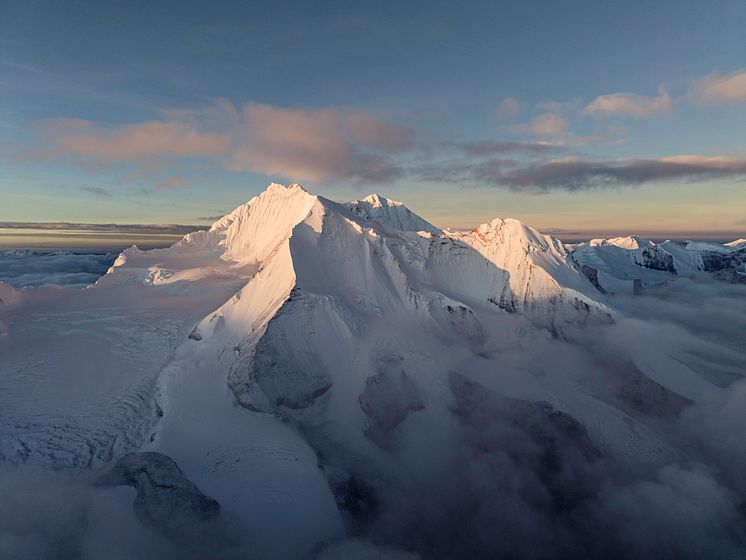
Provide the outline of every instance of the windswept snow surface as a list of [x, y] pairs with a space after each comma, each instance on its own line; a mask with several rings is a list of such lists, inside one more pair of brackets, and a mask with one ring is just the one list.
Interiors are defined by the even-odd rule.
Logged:
[[[406, 557], [409, 551], [426, 557], [639, 558], [732, 558], [744, 551], [743, 519], [735, 507], [745, 487], [738, 481], [746, 456], [735, 427], [743, 425], [746, 313], [746, 287], [718, 282], [700, 272], [709, 266], [739, 262], [738, 243], [720, 252], [689, 244], [656, 244], [637, 238], [598, 240], [570, 248], [516, 220], [498, 218], [467, 232], [442, 232], [398, 203], [376, 195], [342, 205], [304, 191], [303, 187], [274, 185], [203, 231], [192, 233], [168, 249], [127, 249], [95, 285], [73, 292], [51, 287], [20, 290], [0, 284], [0, 458], [7, 469], [33, 465], [77, 472], [107, 470], [128, 452], [155, 452], [171, 459], [190, 483], [220, 504], [220, 533], [205, 533], [217, 557], [304, 558], [314, 549], [323, 557], [342, 550]], [[655, 534], [635, 531], [640, 515], [655, 515]], [[158, 517], [167, 520], [167, 503]]]

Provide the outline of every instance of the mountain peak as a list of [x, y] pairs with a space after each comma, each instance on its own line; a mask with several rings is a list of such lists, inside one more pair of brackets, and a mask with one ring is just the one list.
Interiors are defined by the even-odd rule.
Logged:
[[402, 202], [396, 201], [385, 197], [376, 193], [368, 195], [361, 200], [368, 203], [373, 207], [394, 206], [404, 206]]
[[498, 217], [480, 225], [468, 232], [450, 232], [450, 236], [461, 240], [470, 239], [477, 239], [479, 244], [494, 246], [510, 247], [519, 246], [527, 250], [537, 250], [550, 252], [559, 255], [565, 255], [565, 248], [559, 240], [543, 233], [517, 219], [511, 218], [502, 218]]
[[625, 249], [637, 249], [647, 247], [653, 245], [650, 241], [644, 239], [636, 235], [631, 235], [631, 236], [611, 238], [607, 240], [609, 244]]
[[737, 248], [746, 247], [746, 239], [741, 238], [724, 244], [724, 246]]
[[363, 219], [377, 222], [385, 226], [406, 231], [425, 231], [432, 234], [440, 235], [442, 231], [411, 211], [402, 203], [377, 194], [370, 194], [362, 199], [348, 202], [342, 205]]

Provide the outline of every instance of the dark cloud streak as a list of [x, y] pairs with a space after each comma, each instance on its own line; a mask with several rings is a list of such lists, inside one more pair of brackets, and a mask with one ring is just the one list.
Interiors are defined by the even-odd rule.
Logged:
[[515, 190], [526, 190], [545, 191], [557, 189], [572, 191], [640, 185], [654, 182], [683, 181], [691, 182], [717, 178], [739, 178], [746, 175], [746, 158], [676, 156], [656, 159], [628, 158], [605, 160], [570, 158], [529, 163], [496, 158], [473, 162], [467, 161], [453, 161], [422, 166], [417, 171], [423, 179], [445, 182], [456, 181], [478, 185], [506, 187]]

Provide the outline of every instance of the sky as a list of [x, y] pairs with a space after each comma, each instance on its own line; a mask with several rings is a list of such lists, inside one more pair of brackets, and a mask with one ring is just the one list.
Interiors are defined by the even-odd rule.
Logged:
[[440, 227], [469, 228], [497, 216], [518, 218], [540, 229], [562, 235], [594, 233], [746, 237], [746, 2], [738, 1], [670, 1], [311, 2], [125, 2], [0, 0], [0, 221], [205, 225], [262, 191], [271, 182], [300, 182], [310, 191], [335, 200], [351, 200], [375, 191], [403, 202]]

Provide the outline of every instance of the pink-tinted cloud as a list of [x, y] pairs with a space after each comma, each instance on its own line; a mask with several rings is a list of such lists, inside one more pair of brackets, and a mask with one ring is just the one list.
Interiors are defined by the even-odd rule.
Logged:
[[725, 75], [721, 75], [716, 72], [701, 78], [695, 81], [690, 90], [690, 94], [696, 103], [705, 104], [735, 104], [746, 103], [746, 69], [742, 69]]
[[551, 137], [559, 137], [565, 135], [569, 127], [569, 123], [568, 119], [557, 114], [547, 113], [536, 117], [527, 124], [519, 125], [513, 128], [518, 132], [536, 136]]
[[[78, 119], [53, 119], [36, 123], [35, 128], [45, 143], [43, 147], [25, 151], [21, 156], [29, 160], [52, 160], [67, 159], [88, 165], [137, 163], [138, 170], [160, 165], [163, 159], [192, 158], [205, 158], [235, 170], [256, 172], [298, 181], [323, 182], [343, 181], [360, 182], [388, 181], [397, 178], [402, 172], [391, 156], [413, 148], [415, 139], [413, 129], [385, 121], [367, 113], [336, 107], [314, 110], [278, 107], [248, 102], [241, 110], [224, 100], [206, 108], [194, 109], [164, 110], [160, 113], [164, 119], [111, 128], [104, 128], [90, 121]], [[184, 185], [172, 180], [155, 186], [157, 190], [180, 188]]]
[[670, 113], [672, 106], [672, 99], [665, 90], [661, 90], [657, 97], [651, 97], [628, 93], [617, 93], [599, 96], [586, 106], [583, 111], [586, 115], [597, 116], [626, 116], [640, 119]]
[[389, 181], [396, 178], [403, 172], [386, 153], [409, 148], [412, 144], [412, 132], [404, 127], [390, 124], [369, 115], [331, 108], [318, 110], [291, 109], [251, 103], [244, 107], [245, 139], [235, 150], [231, 162], [233, 168], [312, 182], [330, 182], [344, 180], [355, 182]]
[[413, 147], [415, 139], [414, 131], [406, 127], [389, 123], [367, 114], [359, 112], [352, 112], [343, 119], [349, 140], [369, 147], [389, 152], [409, 149]]
[[36, 123], [36, 127], [39, 132], [52, 146], [52, 152], [72, 156], [115, 162], [140, 161], [161, 157], [214, 157], [225, 153], [230, 147], [230, 138], [224, 134], [200, 132], [188, 124], [177, 122], [150, 121], [132, 125], [110, 129], [103, 128], [89, 121], [77, 119], [52, 119]]

